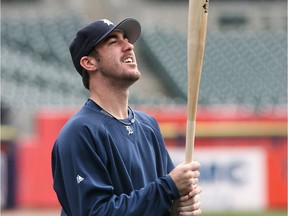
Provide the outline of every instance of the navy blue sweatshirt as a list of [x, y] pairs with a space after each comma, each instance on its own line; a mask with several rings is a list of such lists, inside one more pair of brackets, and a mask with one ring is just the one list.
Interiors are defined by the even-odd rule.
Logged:
[[[88, 216], [92, 215], [107, 216], [163, 216], [170, 215], [169, 210], [172, 204], [172, 201], [179, 198], [179, 192], [174, 182], [168, 174], [174, 167], [170, 157], [166, 149], [158, 124], [154, 118], [140, 111], [135, 111], [135, 122], [127, 128], [123, 123], [108, 115], [95, 103], [91, 100], [88, 100], [81, 110], [72, 117], [64, 126], [55, 142], [52, 153], [52, 167], [54, 183], [53, 185], [62, 207], [62, 216]], [[130, 110], [128, 119], [122, 121], [127, 121], [132, 118], [132, 113]]]

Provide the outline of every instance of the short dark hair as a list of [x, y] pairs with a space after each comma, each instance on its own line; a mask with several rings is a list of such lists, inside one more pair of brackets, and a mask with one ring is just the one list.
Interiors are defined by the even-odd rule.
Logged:
[[[90, 88], [89, 81], [90, 83], [90, 78], [89, 74], [87, 70], [83, 68], [82, 71], [82, 82], [85, 88], [89, 90]], [[95, 61], [100, 61], [100, 56], [98, 52], [94, 49], [93, 49], [89, 52], [88, 56], [91, 56], [95, 58], [97, 60]]]
[[90, 88], [90, 84], [89, 86], [90, 79], [89, 74], [86, 69], [83, 68], [82, 73], [82, 82], [85, 88], [89, 90]]

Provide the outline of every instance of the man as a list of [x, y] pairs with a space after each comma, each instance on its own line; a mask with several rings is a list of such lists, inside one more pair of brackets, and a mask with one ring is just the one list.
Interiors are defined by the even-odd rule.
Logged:
[[85, 216], [91, 215], [110, 216], [142, 216], [187, 215], [200, 215], [201, 211], [199, 199], [201, 188], [197, 185], [200, 174], [198, 170], [200, 166], [198, 162], [183, 164], [174, 167], [167, 151], [156, 120], [152, 117], [140, 111], [133, 111], [128, 105], [128, 99], [129, 87], [141, 77], [137, 67], [133, 43], [140, 37], [141, 28], [139, 22], [134, 19], [129, 18], [116, 25], [105, 19], [94, 22], [86, 26], [79, 31], [70, 46], [70, 52], [75, 68], [82, 77], [83, 84], [90, 91], [90, 97], [81, 110], [72, 117], [64, 126], [54, 144], [52, 155], [52, 164], [54, 187], [62, 207], [62, 215]]

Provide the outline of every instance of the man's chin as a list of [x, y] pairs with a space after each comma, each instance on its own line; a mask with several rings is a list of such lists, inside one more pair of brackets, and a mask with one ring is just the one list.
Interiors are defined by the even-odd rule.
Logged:
[[128, 75], [127, 76], [127, 80], [129, 80], [133, 82], [135, 82], [140, 79], [141, 75], [142, 74], [138, 71], [133, 73], [132, 73]]

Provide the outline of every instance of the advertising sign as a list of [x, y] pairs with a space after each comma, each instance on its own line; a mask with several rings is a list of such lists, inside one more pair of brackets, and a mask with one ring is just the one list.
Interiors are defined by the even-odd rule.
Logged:
[[[199, 184], [203, 189], [201, 195], [202, 211], [219, 210], [255, 210], [264, 209], [266, 206], [267, 189], [266, 176], [266, 161], [265, 150], [260, 147], [203, 147], [195, 149], [195, 159], [201, 163], [201, 174]], [[170, 148], [169, 151], [175, 164], [183, 162], [184, 148]]]

